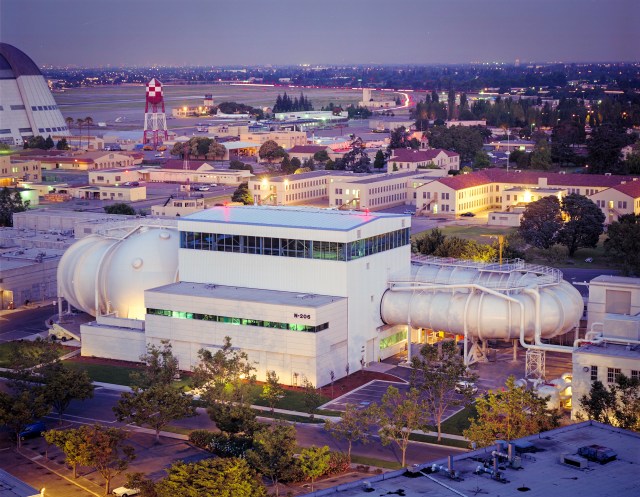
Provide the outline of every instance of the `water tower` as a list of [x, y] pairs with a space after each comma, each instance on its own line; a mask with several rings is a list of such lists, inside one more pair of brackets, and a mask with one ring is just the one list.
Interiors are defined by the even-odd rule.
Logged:
[[162, 86], [161, 82], [154, 78], [146, 85], [145, 121], [144, 119], [144, 133], [143, 140], [144, 144], [152, 144], [155, 150], [160, 142], [168, 139], [165, 110]]

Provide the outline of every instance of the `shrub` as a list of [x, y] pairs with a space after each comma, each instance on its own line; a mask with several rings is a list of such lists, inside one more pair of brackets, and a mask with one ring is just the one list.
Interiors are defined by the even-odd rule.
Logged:
[[253, 447], [252, 438], [247, 436], [232, 434], [215, 434], [207, 449], [220, 457], [234, 457], [245, 458], [245, 452]]
[[210, 445], [215, 437], [215, 434], [209, 431], [205, 430], [195, 430], [190, 433], [189, 437], [189, 441], [194, 445], [199, 448], [208, 450]]
[[329, 466], [327, 472], [322, 476], [328, 476], [343, 473], [350, 469], [350, 464], [349, 459], [347, 455], [341, 452], [331, 452], [330, 455]]

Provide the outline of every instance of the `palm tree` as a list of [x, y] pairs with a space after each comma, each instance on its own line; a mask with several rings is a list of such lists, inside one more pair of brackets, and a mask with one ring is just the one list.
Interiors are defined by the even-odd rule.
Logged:
[[79, 128], [80, 132], [80, 143], [79, 148], [82, 148], [82, 127], [84, 124], [84, 120], [80, 118], [77, 119], [77, 124]]
[[72, 117], [66, 117], [65, 120], [67, 125], [67, 129], [69, 132], [70, 135], [71, 133], [71, 128], [73, 124], [74, 120]]
[[88, 135], [87, 148], [89, 148], [90, 127], [91, 126], [93, 125], [93, 121], [91, 117], [87, 116], [84, 120], [84, 124], [86, 125], [88, 131]]

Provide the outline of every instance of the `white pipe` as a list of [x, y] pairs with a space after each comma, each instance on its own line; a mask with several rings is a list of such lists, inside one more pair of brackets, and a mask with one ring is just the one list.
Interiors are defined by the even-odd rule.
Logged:
[[541, 307], [540, 302], [540, 295], [538, 289], [532, 287], [523, 289], [523, 293], [530, 295], [533, 295], [535, 304], [535, 320], [534, 341], [534, 345], [526, 344], [524, 341], [524, 326], [521, 330], [520, 342], [523, 347], [538, 350], [553, 351], [565, 353], [573, 353], [573, 347], [545, 344], [541, 342], [541, 318], [540, 311]]
[[421, 474], [429, 479], [435, 483], [436, 483], [442, 486], [457, 495], [461, 497], [467, 497], [467, 495], [462, 493], [440, 481], [421, 471], [420, 472]]

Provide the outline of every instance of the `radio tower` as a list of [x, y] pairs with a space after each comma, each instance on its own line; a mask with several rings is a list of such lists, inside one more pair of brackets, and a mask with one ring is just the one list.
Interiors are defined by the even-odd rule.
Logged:
[[145, 113], [143, 143], [146, 144], [152, 143], [155, 150], [160, 142], [168, 139], [165, 110], [162, 87], [161, 82], [154, 78], [146, 85], [146, 96]]

